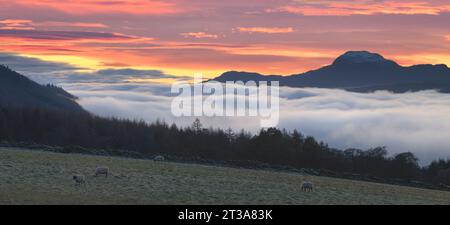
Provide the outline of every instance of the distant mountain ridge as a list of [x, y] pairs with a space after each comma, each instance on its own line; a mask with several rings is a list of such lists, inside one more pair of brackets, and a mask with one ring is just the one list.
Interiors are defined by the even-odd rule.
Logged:
[[52, 85], [43, 86], [16, 72], [3, 65], [0, 65], [0, 106], [30, 107], [51, 109], [72, 111], [75, 112], [85, 112], [85, 110], [75, 101], [76, 97], [67, 92], [63, 89]]
[[232, 71], [227, 72], [218, 77], [211, 79], [219, 82], [234, 81], [242, 81], [246, 82], [250, 80], [257, 81], [279, 81], [281, 86], [296, 87], [339, 88], [357, 92], [369, 92], [379, 90], [387, 90], [395, 92], [400, 92], [415, 91], [431, 89], [436, 89], [442, 92], [450, 93], [450, 70], [445, 64], [433, 65], [427, 64], [404, 67], [391, 60], [386, 59], [379, 54], [366, 51], [349, 51], [335, 59], [332, 64], [321, 68], [304, 73], [287, 76], [273, 75], [267, 76], [255, 73]]

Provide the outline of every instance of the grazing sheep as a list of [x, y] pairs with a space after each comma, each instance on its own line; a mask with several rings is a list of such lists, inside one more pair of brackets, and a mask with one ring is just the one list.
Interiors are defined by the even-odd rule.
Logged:
[[97, 167], [95, 171], [95, 176], [97, 177], [99, 175], [105, 175], [105, 177], [108, 177], [109, 169], [108, 167]]
[[73, 180], [74, 180], [76, 185], [84, 185], [86, 184], [86, 180], [84, 175], [75, 175], [73, 176]]
[[155, 161], [165, 161], [165, 160], [164, 156], [159, 155], [155, 157], [154, 160]]
[[307, 192], [312, 191], [314, 190], [314, 186], [312, 182], [303, 182], [301, 188], [301, 190]]

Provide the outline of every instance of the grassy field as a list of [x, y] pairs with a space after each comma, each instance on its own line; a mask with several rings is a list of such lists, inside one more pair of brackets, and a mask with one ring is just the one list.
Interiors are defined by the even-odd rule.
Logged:
[[[450, 204], [450, 192], [446, 192], [388, 185], [323, 177], [317, 177], [288, 173], [228, 168], [209, 166], [121, 158], [93, 156], [74, 154], [65, 154], [0, 148], [0, 204]], [[100, 165], [109, 166], [112, 175], [107, 178], [93, 176], [95, 168]], [[315, 192], [306, 193], [300, 191], [300, 183], [305, 180], [314, 182], [316, 188]], [[80, 173], [87, 176], [87, 184], [83, 186], [75, 186], [71, 175]]]

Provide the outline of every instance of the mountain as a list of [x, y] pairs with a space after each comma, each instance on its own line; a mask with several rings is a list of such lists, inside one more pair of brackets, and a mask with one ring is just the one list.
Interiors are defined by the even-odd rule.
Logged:
[[359, 92], [369, 92], [379, 90], [388, 90], [396, 92], [402, 92], [423, 90], [430, 89], [437, 89], [443, 92], [450, 93], [450, 69], [445, 65], [417, 65], [406, 67], [402, 66], [391, 60], [386, 59], [382, 56], [378, 54], [365, 51], [349, 51], [335, 59], [332, 64], [321, 68], [304, 73], [287, 76], [274, 75], [266, 76], [256, 73], [241, 72], [233, 71], [227, 72], [212, 80], [221, 82], [232, 81], [279, 81], [281, 86], [300, 87], [335, 88]]
[[41, 108], [63, 110], [78, 112], [85, 112], [83, 108], [75, 102], [76, 97], [70, 94], [63, 89], [52, 85], [43, 86], [12, 70], [5, 66], [0, 65], [0, 106], [36, 107]]

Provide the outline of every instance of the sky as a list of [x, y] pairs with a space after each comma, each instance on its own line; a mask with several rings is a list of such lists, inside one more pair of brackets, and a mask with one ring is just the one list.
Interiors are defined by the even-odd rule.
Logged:
[[342, 0], [338, 1], [320, 0], [166, 0], [40, 0], [0, 0], [0, 52], [68, 64], [85, 72], [108, 69], [128, 69], [157, 71], [175, 76], [191, 76], [195, 73], [202, 73], [207, 77], [213, 77], [229, 70], [237, 70], [286, 75], [300, 73], [329, 64], [339, 55], [349, 50], [366, 50], [379, 53], [404, 65], [428, 63], [450, 65], [450, 0]]

